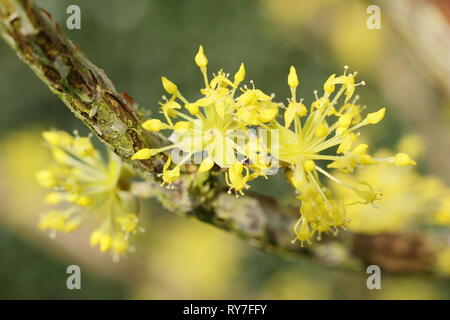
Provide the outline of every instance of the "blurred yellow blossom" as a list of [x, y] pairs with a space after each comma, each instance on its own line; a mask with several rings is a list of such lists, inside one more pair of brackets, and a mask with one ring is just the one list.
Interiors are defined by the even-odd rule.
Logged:
[[[368, 17], [366, 4], [356, 0], [349, 0], [344, 3], [330, 0], [317, 0], [313, 1], [305, 0], [264, 0], [262, 4], [267, 16], [275, 26], [283, 29], [280, 33], [284, 41], [289, 41], [300, 47], [306, 47], [311, 41], [310, 33], [330, 50], [330, 56], [340, 64], [350, 60], [357, 69], [364, 71], [372, 70], [382, 63], [380, 57], [384, 57], [386, 49], [385, 42], [387, 35], [384, 28], [373, 30], [367, 29], [366, 22]], [[383, 27], [388, 22], [382, 20]]]
[[215, 230], [210, 226], [195, 220], [170, 219], [164, 221], [164, 228], [158, 228], [151, 234], [157, 238], [151, 245], [147, 261], [147, 271], [148, 281], [144, 281], [138, 293], [136, 298], [167, 299], [210, 299], [227, 298], [231, 291], [237, 297], [241, 283], [233, 280], [239, 277], [242, 250], [239, 240], [232, 235]]
[[[36, 210], [39, 210], [43, 195], [42, 189], [34, 183], [30, 183], [30, 176], [33, 182], [33, 175], [49, 161], [50, 156], [45, 148], [35, 148], [41, 141], [38, 129], [23, 129], [16, 131], [4, 136], [1, 142], [2, 157], [0, 159], [0, 173], [2, 177], [0, 184], [2, 199], [0, 207], [3, 212], [0, 215], [0, 220], [7, 219], [11, 224], [26, 225], [30, 223], [35, 227]], [[22, 201], [22, 194], [26, 194], [27, 201]], [[33, 150], [33, 156], [29, 157], [30, 150]]]
[[[329, 299], [332, 294], [332, 288], [327, 282], [317, 279], [311, 275], [313, 271], [303, 267], [302, 269], [303, 273], [299, 273], [297, 269], [293, 270], [281, 270], [277, 272], [268, 279], [263, 292], [263, 298], [268, 299], [288, 299], [286, 300], [295, 299], [295, 300], [302, 299], [314, 300], [325, 299]], [[305, 277], [305, 272], [309, 273]]]
[[138, 226], [137, 207], [137, 200], [120, 184], [121, 172], [123, 168], [120, 158], [112, 152], [108, 153], [109, 162], [105, 163], [100, 154], [94, 147], [88, 137], [73, 136], [63, 131], [52, 130], [43, 133], [44, 140], [52, 152], [54, 160], [47, 169], [36, 173], [36, 179], [42, 186], [52, 190], [45, 198], [45, 202], [52, 205], [63, 204], [61, 208], [50, 210], [42, 215], [39, 222], [39, 227], [43, 230], [50, 230], [52, 236], [56, 232], [70, 232], [76, 230], [85, 219], [95, 217], [100, 221], [100, 225], [91, 235], [90, 242], [92, 246], [99, 245], [101, 252], [112, 251], [115, 256], [125, 253], [129, 247], [129, 234], [136, 232]]
[[[353, 193], [345, 189], [333, 187], [334, 190], [343, 201], [352, 205], [347, 206], [347, 215], [349, 219], [348, 228], [355, 231], [374, 234], [382, 232], [409, 231], [423, 224], [436, 223], [441, 225], [450, 224], [450, 189], [436, 177], [422, 175], [413, 167], [396, 168], [384, 163], [364, 170], [359, 170], [348, 182], [356, 183], [361, 182], [367, 183], [383, 190], [383, 198], [378, 201], [376, 206], [362, 206], [355, 204], [355, 197]], [[423, 144], [418, 136], [405, 136], [399, 143], [398, 148], [403, 148], [418, 157], [423, 151]], [[391, 151], [381, 150], [375, 154], [375, 158], [384, 158], [392, 156]], [[342, 173], [335, 173], [339, 178], [346, 179]]]

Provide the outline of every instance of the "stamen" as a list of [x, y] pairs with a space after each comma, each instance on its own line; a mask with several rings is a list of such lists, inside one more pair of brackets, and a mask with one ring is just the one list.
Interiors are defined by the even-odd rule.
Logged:
[[193, 154], [193, 152], [189, 153], [187, 154], [189, 155], [187, 155], [178, 163], [177, 164], [172, 170], [176, 169], [176, 168], [181, 166], [182, 165], [187, 161], [190, 159]]
[[173, 111], [173, 112], [180, 117], [183, 118], [188, 121], [192, 121], [192, 122], [196, 120], [187, 115], [176, 110]]
[[207, 67], [205, 66], [200, 68], [204, 79], [205, 88], [209, 88], [209, 84], [207, 72]]
[[334, 182], [340, 185], [348, 188], [354, 190], [355, 187], [345, 183], [337, 178], [330, 174], [326, 171], [316, 165], [315, 168], [317, 171], [321, 173]]
[[312, 180], [315, 186], [319, 193], [327, 204], [331, 207], [331, 204], [323, 191], [321, 187], [317, 181], [314, 176], [311, 172], [307, 172], [308, 177]]
[[185, 96], [180, 95], [182, 94], [178, 92], [178, 98], [183, 102], [186, 104], [190, 103], [189, 102], [186, 98], [183, 97]]
[[351, 132], [358, 129], [359, 128], [369, 124], [366, 119], [364, 120], [359, 123], [348, 129], [349, 132]]

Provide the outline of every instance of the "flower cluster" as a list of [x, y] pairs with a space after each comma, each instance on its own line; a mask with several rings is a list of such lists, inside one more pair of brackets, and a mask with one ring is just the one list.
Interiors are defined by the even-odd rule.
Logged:
[[[363, 167], [383, 162], [400, 166], [415, 165], [414, 161], [405, 153], [384, 157], [374, 157], [368, 154], [368, 144], [356, 143], [360, 128], [380, 122], [386, 113], [385, 107], [363, 116], [363, 107], [357, 104], [357, 98], [351, 100], [357, 86], [365, 83], [355, 83], [356, 72], [347, 75], [347, 67], [342, 75], [331, 75], [324, 83], [322, 97], [315, 92], [315, 99], [308, 108], [296, 95], [299, 81], [295, 67], [291, 67], [287, 80], [291, 93], [287, 106], [273, 101], [274, 95], [268, 95], [256, 88], [239, 87], [245, 76], [245, 69], [242, 63], [232, 82], [221, 69], [209, 82], [207, 71], [208, 61], [201, 46], [194, 60], [203, 74], [205, 87], [200, 90], [202, 97], [192, 103], [183, 97], [176, 85], [166, 78], [161, 78], [165, 91], [172, 96], [161, 103], [161, 110], [166, 122], [151, 118], [142, 125], [148, 131], [171, 130], [170, 145], [157, 149], [142, 148], [133, 155], [132, 160], [145, 160], [158, 153], [172, 150], [162, 173], [163, 184], [168, 185], [180, 177], [180, 168], [196, 155], [201, 154], [198, 172], [207, 172], [215, 165], [226, 170], [225, 179], [231, 190], [241, 195], [248, 186], [248, 182], [260, 176], [265, 176], [274, 168], [286, 167], [288, 180], [296, 190], [301, 201], [300, 218], [294, 228], [296, 238], [302, 243], [323, 232], [336, 231], [336, 227], [344, 226], [348, 220], [343, 202], [333, 196], [331, 190], [324, 185], [320, 176], [326, 177], [334, 183], [352, 190], [360, 199], [357, 203], [372, 204], [381, 197], [381, 193], [365, 182], [347, 183], [334, 176], [327, 169], [336, 169], [347, 174], [352, 173], [356, 167]], [[184, 155], [172, 166], [173, 150], [182, 150]], [[254, 134], [261, 129], [266, 131], [265, 137]]]
[[[209, 81], [207, 71], [208, 61], [201, 46], [195, 60], [203, 75], [205, 87], [200, 90], [202, 97], [193, 102], [189, 102], [180, 92], [177, 86], [166, 78], [162, 76], [162, 84], [166, 92], [172, 96], [168, 99], [163, 96], [164, 102], [160, 102], [161, 112], [164, 116], [166, 123], [156, 119], [147, 120], [142, 126], [149, 131], [171, 130], [172, 134], [169, 139], [173, 144], [157, 149], [141, 149], [133, 155], [132, 159], [145, 160], [158, 153], [175, 149], [180, 150], [184, 153], [172, 168], [173, 156], [169, 156], [162, 173], [163, 184], [169, 185], [180, 176], [180, 167], [193, 159], [200, 159], [198, 172], [206, 172], [210, 170], [216, 165], [221, 168], [227, 168], [226, 181], [230, 188], [238, 195], [248, 188], [248, 182], [262, 175], [265, 176], [272, 165], [265, 142], [256, 136], [250, 127], [270, 122], [277, 116], [280, 104], [272, 102], [272, 97], [257, 89], [245, 87], [238, 91], [239, 84], [245, 79], [245, 68], [243, 63], [234, 76], [234, 81], [228, 80], [228, 75], [221, 70]], [[243, 165], [245, 161], [248, 165]]]
[[54, 161], [47, 170], [39, 171], [36, 175], [37, 180], [42, 186], [52, 190], [45, 196], [45, 202], [52, 205], [61, 205], [60, 208], [47, 212], [40, 217], [39, 227], [43, 230], [50, 230], [53, 237], [56, 232], [70, 232], [76, 230], [84, 220], [95, 215], [101, 222], [99, 226], [91, 235], [90, 241], [92, 246], [99, 245], [101, 252], [112, 251], [115, 256], [125, 253], [129, 247], [129, 234], [136, 232], [138, 223], [137, 211], [138, 201], [121, 185], [122, 162], [119, 157], [113, 153], [109, 151], [109, 162], [105, 163], [100, 154], [94, 147], [88, 137], [73, 136], [63, 131], [47, 131], [43, 133], [43, 137], [52, 153]]
[[[363, 167], [383, 162], [401, 166], [415, 165], [414, 161], [405, 153], [399, 153], [391, 157], [375, 158], [368, 153], [368, 145], [363, 143], [356, 144], [359, 134], [358, 130], [362, 127], [371, 124], [376, 124], [383, 119], [386, 109], [382, 108], [375, 112], [369, 113], [364, 117], [362, 113], [363, 107], [356, 104], [357, 98], [351, 100], [357, 86], [365, 82], [355, 83], [356, 72], [347, 75], [347, 67], [342, 75], [338, 76], [334, 74], [327, 79], [323, 86], [323, 95], [319, 97], [315, 91], [315, 99], [308, 108], [296, 96], [296, 92], [299, 82], [295, 68], [292, 66], [287, 80], [292, 94], [284, 113], [284, 124], [274, 120], [268, 125], [279, 130], [278, 156], [281, 164], [290, 169], [288, 179], [298, 193], [298, 197], [302, 202], [300, 210], [301, 216], [294, 228], [297, 239], [301, 242], [307, 241], [317, 232], [319, 237], [322, 232], [337, 231], [336, 227], [343, 227], [348, 221], [343, 202], [335, 198], [330, 190], [321, 183], [320, 175], [327, 178], [332, 182], [353, 191], [361, 199], [354, 203], [372, 204], [381, 198], [382, 193], [363, 181], [352, 184], [343, 181], [334, 176], [324, 168], [336, 169], [343, 173], [352, 173], [356, 167]], [[343, 98], [343, 103], [338, 105]], [[336, 91], [337, 86], [341, 87]]]

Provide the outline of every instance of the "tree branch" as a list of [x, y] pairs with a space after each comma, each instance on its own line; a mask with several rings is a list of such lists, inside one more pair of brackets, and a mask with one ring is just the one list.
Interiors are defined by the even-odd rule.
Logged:
[[[161, 158], [138, 162], [129, 160], [132, 154], [143, 147], [157, 148], [168, 143], [165, 137], [159, 134], [147, 132], [141, 128], [142, 117], [127, 95], [119, 93], [104, 71], [94, 65], [64, 34], [60, 26], [53, 22], [50, 14], [34, 5], [31, 0], [0, 0], [0, 33], [24, 63], [28, 65], [37, 75], [69, 108], [96, 135], [122, 158], [144, 176], [152, 187], [154, 195], [170, 210], [179, 214], [193, 217], [237, 234], [257, 246], [271, 251], [314, 256], [324, 263], [335, 266], [358, 268], [365, 263], [375, 263], [386, 266], [385, 271], [413, 272], [430, 270], [432, 255], [424, 238], [418, 235], [406, 236], [398, 234], [389, 236], [392, 242], [403, 244], [393, 248], [383, 240], [383, 236], [362, 236], [348, 232], [341, 232], [339, 237], [325, 237], [320, 243], [304, 249], [297, 244], [292, 244], [293, 235], [292, 228], [298, 217], [298, 211], [280, 207], [274, 199], [250, 193], [238, 199], [227, 194], [225, 188], [214, 173], [203, 175], [194, 174], [190, 167], [186, 166], [181, 179], [174, 184], [173, 190], [160, 187], [155, 174], [161, 171], [163, 162]], [[336, 245], [347, 250], [344, 255], [335, 255]], [[412, 246], [421, 250], [411, 250]], [[380, 241], [384, 244], [380, 248]]]

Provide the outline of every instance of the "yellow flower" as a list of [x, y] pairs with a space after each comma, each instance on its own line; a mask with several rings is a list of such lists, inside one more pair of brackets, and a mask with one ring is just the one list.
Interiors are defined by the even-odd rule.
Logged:
[[55, 162], [47, 169], [37, 173], [36, 178], [41, 185], [52, 190], [44, 200], [49, 204], [54, 205], [65, 204], [63, 210], [52, 210], [42, 215], [38, 226], [43, 230], [50, 230], [52, 235], [56, 232], [70, 232], [76, 230], [86, 218], [96, 218], [100, 220], [100, 227], [91, 234], [91, 245], [100, 245], [100, 251], [104, 252], [110, 250], [116, 255], [125, 253], [128, 246], [128, 235], [136, 231], [138, 220], [137, 215], [129, 211], [137, 210], [135, 198], [127, 191], [121, 189], [119, 183], [122, 167], [122, 163], [119, 157], [113, 153], [109, 152], [109, 162], [105, 163], [99, 153], [93, 146], [89, 137], [72, 136], [64, 131], [44, 131], [43, 136], [55, 158]]
[[[149, 131], [171, 130], [170, 145], [157, 149], [144, 148], [138, 151], [132, 156], [131, 160], [145, 160], [159, 153], [169, 151], [181, 151], [185, 154], [178, 158], [173, 154], [168, 158], [161, 176], [163, 185], [170, 186], [180, 175], [182, 165], [193, 159], [195, 164], [200, 165], [199, 172], [207, 172], [215, 165], [221, 168], [229, 168], [226, 180], [231, 188], [239, 194], [247, 187], [246, 182], [259, 176], [260, 172], [257, 168], [261, 154], [248, 149], [248, 144], [251, 139], [249, 128], [272, 121], [277, 115], [280, 104], [272, 102], [272, 97], [258, 89], [245, 86], [239, 90], [239, 86], [245, 77], [245, 67], [242, 63], [231, 81], [223, 70], [219, 70], [209, 82], [207, 68], [208, 61], [201, 45], [194, 61], [199, 66], [204, 79], [204, 88], [200, 89], [202, 96], [193, 102], [189, 102], [181, 93], [174, 83], [163, 76], [162, 83], [166, 93], [172, 94], [170, 98], [163, 97], [164, 101], [160, 103], [162, 113], [165, 119], [165, 123], [157, 119], [150, 119], [143, 123], [143, 128]], [[240, 177], [237, 169], [242, 167], [246, 172], [245, 177]], [[259, 146], [254, 147], [264, 149], [262, 141], [258, 141]], [[248, 159], [247, 163], [243, 164], [243, 158]], [[199, 153], [203, 157], [198, 160]], [[252, 175], [248, 174], [251, 169]]]
[[41, 229], [45, 230], [46, 229], [50, 229], [61, 232], [71, 232], [79, 226], [80, 221], [76, 219], [70, 219], [72, 214], [71, 210], [61, 211], [52, 210], [43, 215], [40, 220], [38, 225]]
[[[228, 170], [226, 174], [226, 179], [227, 183], [230, 187], [229, 193], [234, 189], [236, 193], [236, 196], [238, 196], [238, 193], [242, 195], [243, 194], [243, 190], [247, 189], [248, 187], [247, 183], [249, 179], [249, 170], [246, 166], [245, 168], [241, 163], [236, 163], [231, 166]], [[242, 173], [245, 171], [245, 174]]]
[[310, 238], [314, 235], [314, 230], [311, 231], [311, 230], [306, 219], [299, 219], [294, 227], [294, 232], [296, 236], [296, 240], [301, 241], [299, 242], [303, 245], [304, 242], [309, 242]]
[[169, 156], [167, 161], [165, 165], [164, 164], [163, 173], [161, 174], [163, 181], [163, 185], [165, 184], [169, 185], [180, 176], [180, 165], [178, 165], [174, 168], [172, 169], [168, 169], [171, 163], [171, 156]]
[[138, 223], [138, 219], [135, 213], [126, 213], [117, 217], [116, 218], [116, 219], [120, 226], [122, 230], [129, 233], [133, 232], [137, 230]]
[[[287, 81], [291, 91], [291, 97], [284, 113], [284, 125], [279, 123], [276, 119], [267, 124], [259, 124], [279, 131], [279, 144], [275, 153], [271, 150], [271, 155], [278, 158], [281, 165], [290, 169], [289, 180], [296, 190], [302, 203], [300, 211], [301, 217], [294, 229], [297, 239], [301, 242], [307, 241], [313, 234], [317, 233], [319, 237], [321, 232], [336, 231], [336, 227], [343, 226], [349, 221], [346, 215], [346, 209], [321, 182], [320, 174], [341, 187], [345, 187], [361, 198], [357, 203], [372, 204], [381, 198], [381, 192], [373, 188], [364, 182], [346, 183], [331, 174], [326, 168], [337, 169], [344, 173], [352, 173], [356, 167], [363, 167], [379, 163], [392, 163], [398, 166], [416, 164], [410, 157], [402, 153], [386, 158], [375, 158], [367, 153], [368, 145], [364, 144], [354, 145], [359, 135], [358, 130], [362, 127], [371, 124], [378, 124], [383, 118], [387, 109], [383, 108], [364, 117], [360, 114], [364, 107], [356, 104], [356, 99], [349, 102], [355, 91], [356, 87], [365, 83], [355, 84], [355, 77], [357, 73], [347, 74], [347, 66], [343, 75], [337, 76], [333, 74], [325, 81], [323, 94], [320, 98], [315, 91], [316, 98], [308, 110], [301, 100], [296, 98], [296, 89], [298, 85], [298, 78], [295, 68], [291, 67]], [[338, 107], [341, 96], [345, 96], [343, 105]], [[324, 169], [323, 162], [329, 162]], [[336, 92], [336, 87], [341, 87]]]

